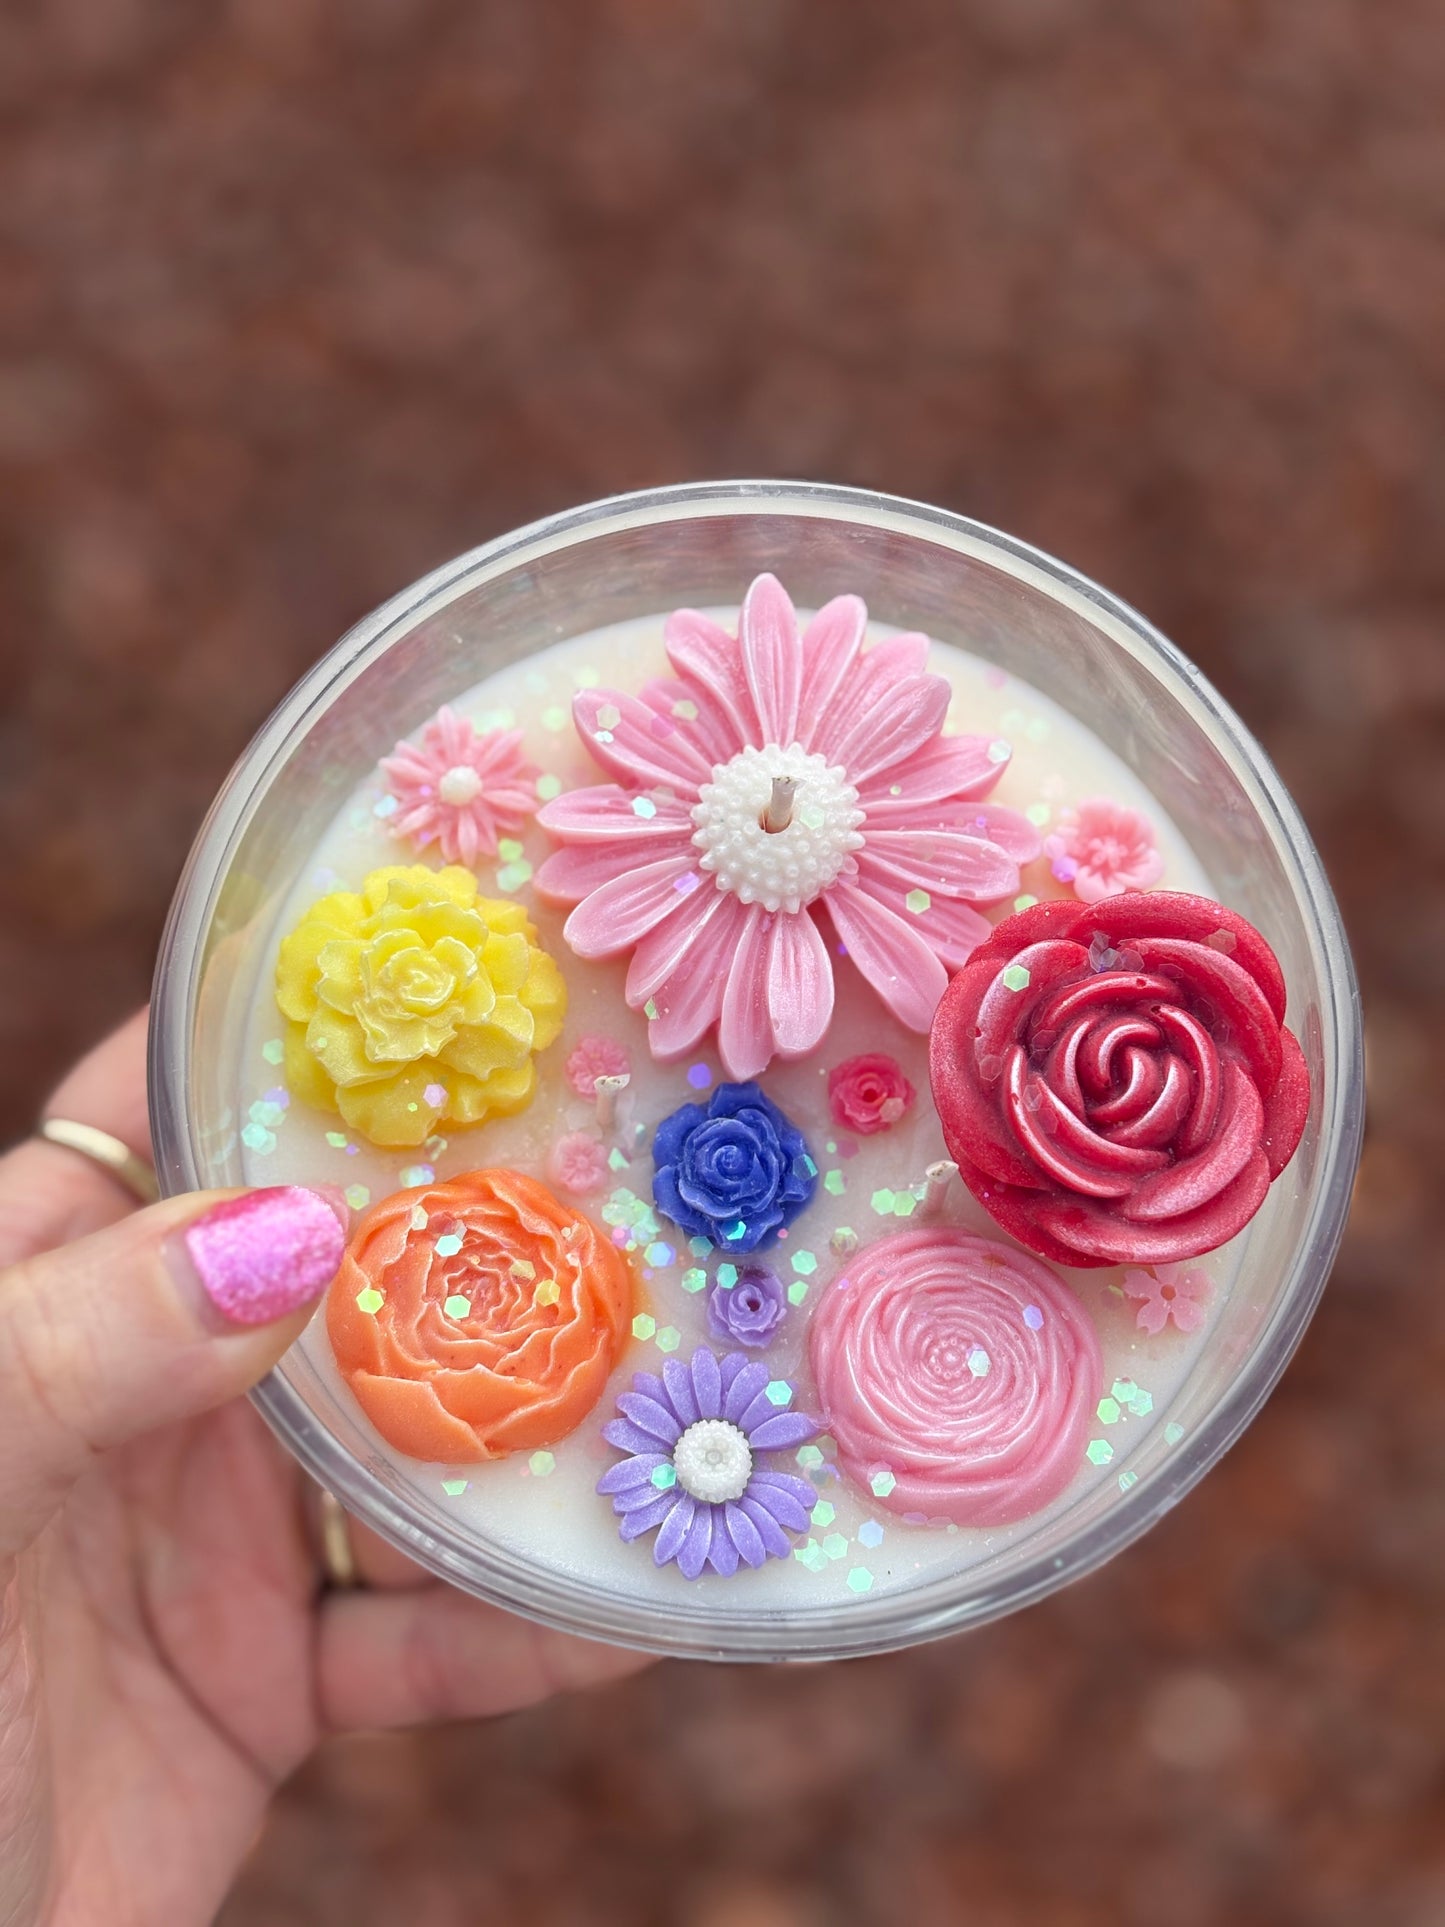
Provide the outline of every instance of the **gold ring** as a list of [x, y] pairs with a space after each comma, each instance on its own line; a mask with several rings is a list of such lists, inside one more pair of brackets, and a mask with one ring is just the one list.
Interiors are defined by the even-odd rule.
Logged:
[[326, 1488], [317, 1488], [316, 1512], [322, 1566], [328, 1588], [334, 1590], [351, 1590], [359, 1587], [362, 1582], [351, 1536], [349, 1516], [334, 1495]]
[[40, 1123], [36, 1136], [77, 1153], [104, 1169], [144, 1206], [159, 1199], [159, 1186], [153, 1168], [117, 1137], [94, 1126], [52, 1116]]

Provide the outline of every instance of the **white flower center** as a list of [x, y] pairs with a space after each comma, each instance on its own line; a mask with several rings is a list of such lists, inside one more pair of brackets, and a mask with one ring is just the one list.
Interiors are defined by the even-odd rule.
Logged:
[[736, 1500], [745, 1493], [753, 1468], [752, 1453], [745, 1434], [738, 1426], [722, 1419], [703, 1419], [685, 1428], [673, 1451], [673, 1464], [678, 1483], [691, 1498], [711, 1505]]
[[458, 765], [447, 770], [441, 778], [437, 788], [440, 802], [451, 807], [462, 807], [472, 802], [479, 794], [483, 786], [481, 777], [475, 769], [468, 765]]
[[[731, 890], [745, 903], [759, 903], [768, 911], [796, 912], [820, 896], [851, 863], [851, 853], [864, 845], [858, 826], [865, 820], [856, 793], [841, 768], [828, 766], [821, 755], [771, 744], [760, 748], [748, 747], [714, 770], [692, 811], [700, 867], [713, 873], [719, 888]], [[780, 831], [767, 831], [763, 822], [777, 777], [788, 777], [795, 784], [790, 822]]]

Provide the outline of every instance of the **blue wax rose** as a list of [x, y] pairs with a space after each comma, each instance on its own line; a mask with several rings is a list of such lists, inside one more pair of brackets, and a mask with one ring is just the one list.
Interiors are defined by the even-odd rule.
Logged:
[[754, 1083], [721, 1083], [705, 1106], [686, 1104], [662, 1121], [655, 1132], [653, 1194], [656, 1207], [688, 1234], [705, 1238], [729, 1253], [749, 1253], [769, 1241], [813, 1199], [818, 1168], [801, 1133]]

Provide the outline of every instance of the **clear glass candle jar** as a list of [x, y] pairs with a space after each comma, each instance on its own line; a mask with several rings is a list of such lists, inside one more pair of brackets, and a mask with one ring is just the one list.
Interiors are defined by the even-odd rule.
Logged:
[[1283, 1370], [1319, 1298], [1341, 1235], [1363, 1127], [1359, 997], [1337, 909], [1308, 834], [1263, 752], [1199, 673], [1134, 611], [1047, 555], [954, 514], [862, 491], [789, 483], [744, 482], [659, 489], [585, 506], [500, 538], [430, 574], [358, 624], [285, 699], [230, 775], [192, 851], [165, 934], [155, 985], [150, 1098], [157, 1167], [166, 1192], [246, 1182], [237, 1130], [243, 1032], [268, 979], [279, 916], [321, 835], [367, 769], [457, 692], [558, 641], [681, 606], [735, 606], [746, 583], [765, 569], [782, 577], [799, 606], [814, 607], [845, 588], [865, 594], [873, 620], [957, 644], [1050, 696], [1122, 759], [1186, 836], [1219, 898], [1266, 932], [1278, 955], [1313, 1083], [1309, 1119], [1297, 1153], [1235, 1245], [1238, 1266], [1225, 1303], [1165, 1410], [1137, 1434], [1115, 1472], [1007, 1535], [996, 1551], [872, 1595], [761, 1607], [746, 1585], [684, 1590], [673, 1599], [618, 1581], [578, 1580], [512, 1543], [503, 1547], [409, 1477], [297, 1346], [254, 1395], [280, 1440], [349, 1510], [426, 1567], [479, 1596], [569, 1631], [662, 1653], [729, 1659], [812, 1659], [881, 1651], [981, 1623], [1048, 1594], [1120, 1551], [1181, 1497], [1240, 1435]]

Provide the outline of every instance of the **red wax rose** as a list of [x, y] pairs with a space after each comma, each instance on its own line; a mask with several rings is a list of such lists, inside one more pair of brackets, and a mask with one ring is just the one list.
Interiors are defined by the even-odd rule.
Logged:
[[838, 1125], [859, 1135], [871, 1135], [890, 1127], [904, 1115], [914, 1102], [915, 1090], [894, 1058], [884, 1053], [867, 1053], [851, 1058], [836, 1066], [828, 1075], [828, 1095], [831, 1114]]
[[1157, 892], [1116, 896], [1091, 905], [1050, 901], [1005, 919], [953, 979], [936, 1012], [930, 1040], [931, 1083], [949, 1152], [968, 1187], [996, 1220], [1031, 1250], [1065, 1265], [1168, 1264], [1197, 1256], [1232, 1238], [1251, 1218], [1298, 1145], [1308, 1107], [1309, 1077], [1298, 1041], [1284, 1025], [1285, 985], [1274, 951], [1247, 921], [1215, 902], [1191, 895]]

